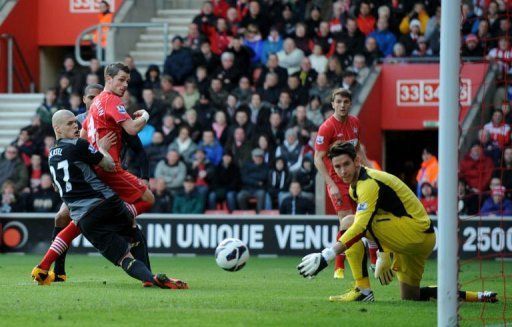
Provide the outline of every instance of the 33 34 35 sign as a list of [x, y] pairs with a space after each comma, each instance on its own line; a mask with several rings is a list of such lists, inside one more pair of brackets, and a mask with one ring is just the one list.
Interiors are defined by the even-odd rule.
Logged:
[[[409, 107], [424, 106], [430, 107], [439, 105], [439, 100], [440, 84], [439, 79], [405, 79], [405, 80], [396, 80], [396, 102], [397, 106], [405, 106]], [[460, 104], [463, 106], [469, 106], [471, 103], [471, 80], [466, 78], [460, 79]]]

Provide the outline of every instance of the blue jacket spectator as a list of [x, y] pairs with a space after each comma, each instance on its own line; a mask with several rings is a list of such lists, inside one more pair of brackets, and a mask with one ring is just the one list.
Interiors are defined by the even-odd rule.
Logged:
[[221, 162], [223, 153], [223, 149], [219, 142], [214, 138], [214, 134], [213, 130], [205, 130], [202, 136], [202, 140], [199, 144], [199, 148], [205, 152], [207, 158], [213, 165], [217, 166]]
[[374, 37], [377, 42], [379, 48], [385, 57], [390, 56], [393, 52], [393, 46], [397, 41], [396, 37], [388, 28], [388, 21], [385, 19], [379, 19], [377, 23], [377, 28], [373, 32], [369, 34], [369, 37]]
[[482, 206], [480, 213], [482, 215], [494, 215], [498, 216], [507, 215], [512, 215], [512, 201], [506, 198], [505, 197], [505, 186], [499, 186], [491, 189], [491, 196], [485, 200]]
[[[268, 37], [263, 43], [263, 48], [261, 56], [261, 60], [262, 64], [266, 64], [268, 59], [268, 56], [273, 53], [275, 54], [283, 49], [283, 41], [279, 34], [278, 30], [276, 28], [272, 28]], [[279, 82], [283, 82], [285, 81], [281, 81]]]
[[249, 25], [246, 33], [244, 39], [244, 45], [250, 48], [253, 52], [251, 59], [251, 64], [254, 66], [259, 64], [262, 62], [261, 59], [263, 52], [263, 47], [264, 43], [257, 27], [253, 25]]
[[192, 55], [189, 49], [182, 47], [183, 39], [179, 36], [173, 37], [172, 43], [173, 49], [170, 55], [168, 55], [165, 61], [164, 66], [164, 74], [171, 75], [176, 85], [183, 85], [187, 77], [191, 76], [194, 70], [193, 64], [193, 60]]

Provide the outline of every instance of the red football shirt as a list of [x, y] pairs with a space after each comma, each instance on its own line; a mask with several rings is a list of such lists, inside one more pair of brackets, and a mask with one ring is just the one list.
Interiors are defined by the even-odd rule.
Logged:
[[[327, 119], [319, 128], [315, 144], [315, 151], [328, 151], [331, 145], [338, 142], [350, 142], [355, 146], [359, 145], [360, 129], [360, 123], [358, 118], [349, 114], [346, 121], [342, 122], [338, 120], [333, 116]], [[329, 174], [333, 180], [339, 180], [327, 155], [323, 157], [324, 163], [328, 170]]]
[[131, 118], [127, 112], [123, 103], [120, 97], [111, 92], [103, 91], [95, 98], [88, 112], [86, 119], [84, 120], [83, 127], [87, 134], [88, 141], [97, 149], [96, 132], [100, 139], [111, 131], [115, 132], [116, 138], [116, 144], [112, 146], [109, 152], [116, 164], [120, 164], [120, 157], [122, 146], [122, 128], [120, 123]]

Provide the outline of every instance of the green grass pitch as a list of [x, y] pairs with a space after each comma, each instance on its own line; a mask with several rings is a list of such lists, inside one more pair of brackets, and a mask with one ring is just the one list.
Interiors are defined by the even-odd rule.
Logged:
[[[37, 286], [30, 280], [30, 271], [42, 256], [9, 254], [0, 256], [0, 326], [223, 326], [436, 326], [436, 302], [408, 302], [400, 300], [397, 282], [384, 287], [371, 277], [376, 299], [376, 303], [330, 303], [327, 299], [329, 295], [341, 293], [352, 285], [350, 277], [340, 281], [332, 279], [332, 266], [313, 280], [306, 280], [299, 276], [295, 268], [299, 261], [297, 257], [285, 257], [274, 259], [251, 258], [244, 270], [235, 273], [225, 272], [216, 266], [213, 257], [152, 257], [153, 272], [165, 272], [169, 275], [187, 280], [192, 289], [175, 291], [154, 288], [144, 289], [139, 282], [125, 275], [123, 271], [98, 256], [69, 255], [67, 261], [68, 282], [55, 283], [50, 286]], [[460, 306], [461, 325], [466, 326], [490, 325], [495, 326], [509, 325], [512, 321], [512, 314], [505, 301], [495, 304], [467, 303]], [[512, 263], [503, 264], [493, 261], [464, 264], [461, 269], [462, 282], [473, 280], [481, 274], [491, 276], [512, 271]], [[493, 277], [474, 281], [465, 286], [475, 289], [495, 289], [502, 298], [504, 292], [511, 294], [511, 282], [504, 283], [502, 279]], [[424, 284], [435, 284], [436, 262], [429, 260], [424, 278]]]

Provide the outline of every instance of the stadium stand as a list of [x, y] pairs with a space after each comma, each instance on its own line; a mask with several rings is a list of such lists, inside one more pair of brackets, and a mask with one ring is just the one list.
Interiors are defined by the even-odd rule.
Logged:
[[[440, 11], [439, 1], [296, 1], [288, 3], [277, 1], [238, 1], [221, 0], [210, 2], [195, 2], [179, 8], [157, 10], [152, 22], [169, 22], [172, 38], [171, 51], [166, 64], [161, 58], [163, 28], [147, 27], [124, 60], [132, 70], [132, 80], [125, 99], [130, 112], [142, 107], [150, 110], [152, 129], [146, 135], [146, 146], [150, 159], [150, 177], [165, 177], [169, 171], [179, 170], [181, 178], [176, 181], [166, 180], [167, 190], [158, 190], [163, 202], [161, 208], [172, 208], [186, 175], [191, 175], [195, 182], [195, 192], [200, 193], [203, 200], [202, 210], [259, 210], [278, 210], [291, 180], [298, 179], [306, 197], [310, 198], [316, 188], [308, 182], [315, 173], [311, 160], [316, 129], [323, 120], [330, 115], [329, 93], [338, 86], [352, 90], [356, 102], [375, 68], [383, 62], [406, 62], [411, 59], [429, 61], [439, 55]], [[510, 135], [512, 88], [508, 80], [512, 50], [509, 39], [511, 34], [510, 5], [503, 1], [466, 1], [463, 6], [462, 55], [495, 63], [499, 66], [498, 87], [493, 100], [495, 111], [483, 114], [487, 123], [474, 141], [482, 145], [482, 153], [495, 177], [508, 178], [509, 160], [501, 155], [510, 150]], [[2, 95], [0, 106], [4, 118], [0, 122], [0, 141], [14, 129], [26, 130], [34, 145], [28, 148], [18, 139], [11, 142], [26, 157], [21, 157], [33, 178], [38, 174], [30, 170], [30, 154], [44, 155], [48, 116], [52, 111], [64, 108], [82, 112], [81, 103], [70, 105], [87, 82], [101, 80], [101, 69], [93, 57], [90, 68], [81, 67], [71, 58], [65, 58], [55, 84], [55, 100], [47, 99], [37, 107], [43, 96], [39, 94], [12, 97]], [[248, 164], [255, 151], [263, 156], [263, 168], [256, 185], [247, 185]], [[470, 176], [462, 174], [461, 178], [469, 187], [464, 189], [472, 197], [476, 191], [481, 205], [490, 192], [488, 180], [476, 188]], [[41, 122], [41, 128], [23, 127], [18, 118], [26, 120], [37, 112]], [[461, 172], [470, 171], [471, 161], [482, 161], [470, 152], [467, 161], [461, 161]], [[238, 193], [243, 189], [264, 191], [256, 197]], [[286, 168], [282, 173], [274, 167], [277, 159], [285, 161]], [[218, 173], [236, 177], [228, 181], [214, 178]], [[137, 171], [139, 163], [134, 160], [127, 163], [131, 171]], [[421, 186], [413, 182], [409, 185], [421, 195]], [[154, 61], [152, 66], [138, 65], [137, 61]], [[505, 195], [510, 198], [510, 184], [507, 179]], [[205, 158], [197, 162], [198, 147]], [[436, 184], [430, 182], [431, 193], [435, 196]], [[3, 113], [16, 107], [16, 114]], [[28, 105], [20, 103], [25, 98]]]

